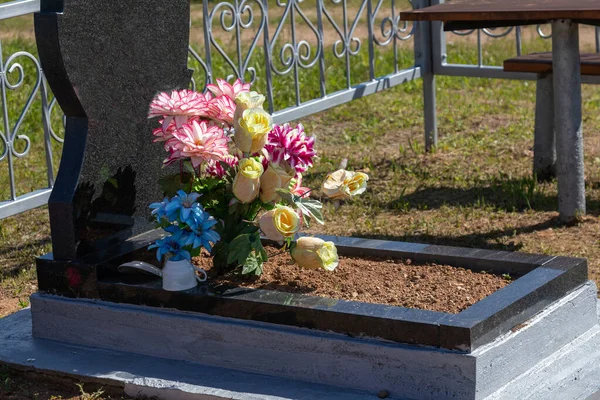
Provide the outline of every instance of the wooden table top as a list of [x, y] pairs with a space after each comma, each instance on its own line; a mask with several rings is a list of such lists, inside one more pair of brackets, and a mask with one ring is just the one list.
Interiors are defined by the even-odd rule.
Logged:
[[557, 19], [570, 19], [576, 22], [596, 25], [600, 25], [600, 0], [455, 0], [443, 4], [416, 10], [404, 11], [400, 13], [400, 20], [425, 21], [442, 21], [452, 26], [444, 29], [448, 30], [465, 29], [546, 23]]

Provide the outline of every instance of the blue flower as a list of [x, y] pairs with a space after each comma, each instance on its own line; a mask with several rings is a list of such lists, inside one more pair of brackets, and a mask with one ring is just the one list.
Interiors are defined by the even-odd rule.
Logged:
[[183, 221], [187, 220], [189, 216], [192, 209], [203, 208], [196, 201], [201, 195], [193, 192], [189, 194], [182, 190], [179, 190], [177, 193], [165, 207], [166, 214], [170, 221], [176, 220], [179, 213], [180, 220]]
[[150, 204], [149, 208], [152, 209], [151, 215], [156, 215], [156, 218], [157, 222], [160, 222], [161, 218], [165, 216], [166, 216], [167, 212], [166, 213], [166, 208], [170, 201], [166, 196], [162, 202], [157, 202]]
[[182, 230], [176, 227], [179, 230], [173, 230], [172, 235], [158, 240], [147, 248], [150, 249], [157, 248], [157, 258], [160, 262], [165, 254], [172, 254], [172, 261], [178, 261], [184, 259], [190, 260], [191, 256], [190, 252], [184, 249], [186, 237], [186, 233]]
[[185, 222], [191, 230], [188, 234], [186, 245], [192, 244], [192, 248], [204, 247], [206, 250], [211, 251], [212, 246], [210, 242], [215, 243], [220, 240], [220, 235], [215, 231], [211, 229], [217, 222], [209, 213], [199, 208], [191, 210], [189, 217]]

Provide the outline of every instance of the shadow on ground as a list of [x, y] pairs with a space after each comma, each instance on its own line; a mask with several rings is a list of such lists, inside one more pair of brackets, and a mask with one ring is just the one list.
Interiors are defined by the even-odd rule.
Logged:
[[492, 250], [515, 251], [520, 251], [523, 247], [523, 243], [510, 242], [507, 244], [500, 242], [502, 238], [535, 232], [561, 226], [566, 226], [555, 217], [542, 222], [530, 225], [493, 230], [486, 232], [481, 232], [456, 236], [424, 234], [388, 235], [375, 235], [366, 231], [358, 231], [353, 233], [352, 236], [356, 237], [417, 243], [464, 247], [480, 248]]
[[[550, 191], [547, 185], [534, 184], [532, 179], [522, 178], [524, 179], [499, 180], [487, 185], [475, 186], [467, 188], [445, 187], [428, 187], [420, 188], [412, 193], [401, 197], [385, 204], [386, 209], [397, 209], [408, 210], [412, 208], [421, 209], [436, 209], [446, 206], [473, 207], [477, 205], [510, 212], [528, 210], [552, 212], [558, 210], [558, 200], [555, 193]], [[600, 216], [600, 201], [588, 197], [586, 201], [587, 215]]]

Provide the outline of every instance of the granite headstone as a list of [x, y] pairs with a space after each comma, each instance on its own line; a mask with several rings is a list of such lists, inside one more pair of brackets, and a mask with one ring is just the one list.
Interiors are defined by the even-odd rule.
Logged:
[[189, 0], [41, 0], [41, 11], [35, 15], [35, 30], [40, 60], [49, 84], [66, 116], [65, 142], [58, 175], [49, 203], [54, 260], [72, 260], [152, 229], [148, 208], [149, 203], [160, 200], [162, 193], [156, 181], [166, 173], [161, 162], [166, 155], [161, 146], [152, 142], [151, 129], [157, 126], [156, 120], [148, 120], [147, 115], [150, 102], [158, 92], [187, 87], [192, 74], [187, 67], [187, 55], [189, 39]]

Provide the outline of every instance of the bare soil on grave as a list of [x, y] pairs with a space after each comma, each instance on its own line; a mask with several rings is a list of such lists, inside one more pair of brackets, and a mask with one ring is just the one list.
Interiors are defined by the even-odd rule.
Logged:
[[264, 266], [264, 271], [261, 277], [248, 277], [237, 275], [222, 276], [212, 268], [212, 259], [205, 257], [198, 257], [193, 260], [195, 264], [207, 270], [211, 282], [216, 285], [224, 284], [341, 299], [451, 313], [458, 313], [482, 299], [509, 284], [509, 280], [497, 275], [437, 264], [417, 265], [408, 260], [372, 258], [340, 257], [340, 262], [336, 270], [332, 272], [321, 270], [307, 270], [290, 263], [290, 256], [273, 247], [268, 247], [269, 260]]
[[9, 295], [8, 291], [0, 287], [0, 318], [4, 317], [21, 309], [18, 304], [19, 300], [13, 296]]
[[[133, 400], [133, 398], [123, 394], [122, 388], [109, 387], [93, 383], [81, 383], [74, 379], [68, 377], [48, 375], [32, 372], [22, 372], [0, 365], [0, 399], [5, 400], [121, 400]], [[146, 399], [153, 400], [154, 398], [143, 397]]]

